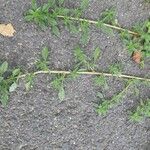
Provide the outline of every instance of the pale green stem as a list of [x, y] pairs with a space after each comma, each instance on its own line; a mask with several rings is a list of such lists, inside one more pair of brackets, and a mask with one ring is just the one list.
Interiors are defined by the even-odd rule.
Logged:
[[[98, 21], [91, 20], [80, 18], [71, 17], [60, 15], [56, 16], [59, 18], [65, 19], [66, 17], [71, 20], [83, 22], [87, 22], [91, 24], [98, 24]], [[136, 36], [139, 36], [139, 34], [135, 32], [129, 30], [116, 26], [104, 23], [103, 25], [107, 27], [121, 31], [127, 31], [127, 32]]]
[[[109, 77], [115, 77], [129, 79], [135, 79], [145, 81], [150, 82], [150, 79], [148, 78], [144, 78], [135, 76], [127, 75], [123, 74], [119, 75], [109, 73], [97, 72], [92, 71], [94, 72], [88, 71], [90, 72], [86, 71], [81, 71], [76, 72], [77, 74], [82, 75], [101, 75]], [[61, 71], [55, 70], [51, 71], [53, 70], [49, 70], [47, 71], [38, 71], [33, 73], [33, 75], [44, 74], [62, 74], [67, 75], [73, 73], [70, 71]], [[21, 75], [18, 77], [18, 79], [26, 77], [29, 73]]]

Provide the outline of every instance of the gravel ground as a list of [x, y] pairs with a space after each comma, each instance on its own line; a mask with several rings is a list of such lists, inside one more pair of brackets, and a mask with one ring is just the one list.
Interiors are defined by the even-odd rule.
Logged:
[[[150, 119], [146, 119], [139, 123], [133, 123], [128, 119], [129, 111], [136, 104], [139, 99], [145, 99], [150, 97], [150, 89], [140, 86], [139, 88], [141, 92], [138, 98], [131, 92], [128, 93], [123, 102], [117, 107], [109, 111], [108, 115], [104, 117], [98, 116], [95, 110], [95, 105], [99, 102], [95, 94], [103, 89], [93, 86], [92, 77], [90, 76], [80, 76], [77, 80], [73, 81], [66, 80], [65, 85], [66, 97], [64, 101], [58, 100], [57, 92], [50, 87], [50, 83], [51, 77], [47, 77], [46, 75], [39, 75], [36, 79], [34, 88], [27, 94], [21, 81], [19, 87], [10, 97], [10, 101], [8, 107], [4, 109], [1, 105], [0, 108], [0, 150], [150, 150]], [[20, 66], [25, 69], [31, 69], [38, 57], [42, 47], [46, 45], [50, 48], [50, 65], [56, 69], [71, 69], [74, 63], [73, 58], [73, 49], [78, 43], [79, 37], [72, 35], [60, 25], [61, 32], [61, 36], [58, 38], [52, 35], [49, 30], [41, 31], [35, 24], [24, 22], [23, 14], [30, 6], [30, 0], [19, 1], [17, 0], [0, 0], [0, 22], [5, 23], [11, 22], [14, 26], [16, 30], [15, 36], [11, 38], [8, 38], [0, 36], [0, 60], [7, 60], [12, 66]], [[130, 58], [117, 33], [113, 37], [106, 34], [101, 31], [91, 27], [91, 34], [89, 42], [85, 47], [86, 54], [90, 55], [95, 46], [99, 46], [102, 50], [102, 56], [99, 62], [100, 70], [107, 70], [108, 66], [113, 63], [119, 62], [122, 64], [124, 73], [136, 75], [142, 75], [150, 73], [148, 68], [150, 64], [148, 59], [144, 69], [140, 69]], [[150, 17], [150, 5], [140, 0], [90, 0], [90, 6], [85, 15], [87, 18], [96, 19], [102, 11], [113, 6], [117, 11], [117, 18], [120, 25], [130, 28], [134, 24], [137, 22], [141, 22]], [[106, 97], [110, 97], [115, 93], [123, 89], [123, 80], [108, 78], [107, 80], [110, 86], [109, 90], [105, 92]], [[79, 4], [77, 1], [69, 1], [69, 7], [75, 6]]]

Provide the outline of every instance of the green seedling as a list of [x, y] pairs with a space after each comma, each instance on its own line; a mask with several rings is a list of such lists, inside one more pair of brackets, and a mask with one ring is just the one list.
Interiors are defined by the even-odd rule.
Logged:
[[34, 81], [35, 76], [34, 73], [28, 73], [25, 77], [25, 87], [27, 92], [33, 87]]
[[120, 64], [114, 64], [109, 67], [109, 72], [116, 75], [121, 75], [122, 70], [121, 72], [122, 68]]
[[10, 93], [11, 92], [15, 91], [15, 90], [18, 86], [18, 78], [17, 78], [20, 73], [20, 69], [14, 69], [13, 71], [9, 70], [9, 67], [7, 62], [5, 62], [1, 64], [0, 67], [0, 101], [4, 107], [5, 106], [7, 105]]
[[79, 47], [77, 47], [74, 52], [75, 57], [77, 64], [78, 68], [79, 66], [84, 67], [85, 70], [89, 70], [94, 71], [97, 66], [96, 63], [100, 57], [101, 52], [100, 48], [97, 47], [94, 51], [92, 57], [93, 58], [90, 58], [84, 54], [83, 50]]
[[41, 57], [42, 56], [36, 63], [36, 66], [38, 70], [43, 70], [44, 71], [48, 70], [48, 61], [49, 51], [47, 47], [44, 47], [41, 53]]
[[55, 78], [51, 83], [52, 87], [56, 90], [58, 91], [58, 96], [60, 100], [64, 100], [65, 96], [65, 92], [64, 87], [65, 76], [61, 74], [61, 75], [56, 76]]
[[[37, 24], [43, 29], [44, 29], [49, 26], [50, 26], [53, 33], [58, 36], [60, 35], [60, 33], [57, 25], [56, 14], [53, 13], [53, 7], [56, 7], [57, 10], [56, 4], [54, 0], [49, 0], [47, 4], [45, 4], [42, 6], [38, 6], [36, 2], [36, 0], [32, 0], [32, 4], [31, 9], [30, 9], [26, 12], [25, 17], [26, 21], [33, 21]], [[59, 1], [59, 4], [63, 3]]]

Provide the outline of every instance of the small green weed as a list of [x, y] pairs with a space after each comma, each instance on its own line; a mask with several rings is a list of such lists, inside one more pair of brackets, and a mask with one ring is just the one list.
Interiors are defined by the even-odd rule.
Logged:
[[136, 51], [141, 51], [143, 56], [143, 60], [145, 56], [146, 57], [150, 57], [150, 21], [149, 20], [145, 21], [142, 25], [138, 25], [134, 27], [133, 26], [134, 31], [138, 33], [140, 35], [136, 36], [130, 34], [126, 31], [121, 33], [121, 36], [130, 54], [134, 54], [132, 53]]
[[0, 101], [4, 107], [5, 106], [6, 106], [8, 102], [10, 92], [16, 91], [14, 90], [16, 89], [18, 85], [18, 81], [17, 77], [20, 73], [20, 69], [14, 69], [13, 71], [9, 70], [9, 67], [7, 62], [5, 62], [1, 64], [0, 67]]
[[[90, 29], [90, 24], [92, 23], [96, 24], [97, 27], [101, 28], [104, 32], [113, 34], [113, 30], [110, 28], [112, 27], [113, 29], [113, 25], [116, 25], [115, 20], [116, 14], [114, 10], [115, 9], [107, 9], [106, 11], [102, 12], [98, 21], [97, 22], [90, 20], [80, 18], [83, 16], [84, 12], [88, 6], [89, 2], [89, 0], [82, 0], [79, 8], [72, 9], [68, 9], [68, 8], [64, 6], [64, 0], [57, 0], [59, 1], [51, 0], [47, 0], [49, 1], [41, 6], [39, 6], [36, 4], [36, 0], [32, 0], [32, 4], [31, 9], [30, 9], [25, 13], [25, 17], [26, 21], [32, 21], [39, 25], [42, 29], [45, 29], [47, 27], [51, 27], [51, 29], [52, 33], [58, 36], [60, 35], [58, 24], [59, 21], [63, 22], [63, 23], [71, 32], [72, 33], [79, 33], [79, 30], [82, 34], [81, 35], [81, 44], [86, 45], [89, 39]], [[114, 27], [117, 29], [120, 27]]]
[[114, 64], [109, 67], [109, 72], [116, 75], [120, 75], [122, 71], [121, 72], [122, 69], [121, 64], [117, 64], [119, 63], [115, 64]]
[[127, 92], [129, 88], [130, 88], [133, 83], [133, 81], [128, 81], [128, 83], [126, 87], [119, 93], [114, 95], [110, 100], [102, 99], [101, 98], [102, 103], [98, 106], [96, 111], [97, 111], [98, 114], [102, 115], [106, 115], [109, 110], [110, 109], [114, 107], [119, 104]]
[[138, 122], [142, 120], [143, 118], [150, 117], [150, 99], [147, 99], [145, 102], [141, 101], [140, 105], [137, 107], [135, 111], [131, 114], [130, 119], [133, 121], [137, 121]]
[[82, 35], [81, 42], [83, 43], [87, 42], [88, 38], [89, 26], [87, 22], [81, 22], [81, 23], [80, 27], [77, 27], [73, 20], [70, 20], [70, 18], [68, 16], [82, 17], [81, 16], [88, 5], [88, 0], [83, 0], [81, 3], [81, 4], [80, 8], [74, 9], [69, 9], [65, 7], [64, 6], [64, 0], [48, 0], [48, 2], [41, 6], [38, 6], [36, 2], [36, 0], [32, 0], [32, 4], [31, 9], [30, 9], [25, 13], [25, 17], [26, 21], [32, 21], [39, 25], [42, 29], [44, 29], [48, 27], [52, 27], [51, 28], [52, 33], [59, 37], [60, 33], [58, 26], [58, 18], [62, 18], [63, 15], [63, 22], [66, 27], [70, 29], [72, 33], [78, 33], [79, 29], [81, 30], [83, 34]]
[[95, 71], [93, 70], [97, 67], [96, 63], [100, 57], [101, 52], [100, 48], [97, 47], [94, 51], [92, 55], [92, 58], [90, 58], [84, 54], [83, 50], [79, 47], [77, 47], [74, 52], [75, 58], [76, 58], [77, 66], [81, 66], [86, 67], [83, 69], [88, 70]]
[[44, 71], [48, 70], [48, 60], [49, 52], [47, 47], [44, 47], [41, 53], [41, 57], [42, 56], [36, 63], [36, 66], [38, 70], [44, 70]]
[[99, 86], [105, 89], [105, 90], [109, 89], [109, 87], [106, 80], [105, 76], [101, 75], [100, 76], [96, 76], [93, 80], [95, 85], [98, 86]]
[[57, 75], [53, 81], [51, 83], [52, 87], [56, 90], [58, 91], [58, 96], [60, 100], [64, 100], [65, 96], [65, 92], [64, 87], [65, 76], [61, 74], [62, 75]]

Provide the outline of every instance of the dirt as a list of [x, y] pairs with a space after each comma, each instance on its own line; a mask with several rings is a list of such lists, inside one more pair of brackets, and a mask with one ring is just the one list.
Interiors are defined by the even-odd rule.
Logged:
[[[132, 108], [135, 107], [140, 99], [145, 99], [150, 97], [150, 89], [144, 86], [139, 86], [140, 94], [137, 98], [130, 90], [118, 107], [116, 107], [110, 110], [106, 116], [99, 116], [95, 111], [96, 104], [100, 101], [96, 96], [97, 92], [101, 92], [102, 88], [93, 86], [92, 76], [81, 76], [76, 80], [72, 81], [68, 80], [65, 83], [65, 88], [66, 96], [64, 101], [59, 101], [57, 94], [50, 85], [51, 77], [44, 75], [39, 75], [35, 80], [34, 88], [28, 93], [25, 92], [23, 81], [20, 81], [19, 87], [16, 92], [12, 93], [7, 108], [3, 108], [0, 104], [0, 150], [150, 150], [150, 119], [145, 119], [138, 123], [131, 122], [129, 119], [129, 113]], [[25, 22], [23, 15], [26, 10], [30, 7], [30, 0], [19, 1], [17, 0], [0, 0], [0, 23], [7, 23], [11, 22], [16, 30], [15, 36], [11, 38], [0, 36], [0, 61], [6, 60], [10, 63], [11, 67], [19, 66], [26, 70], [30, 70], [35, 62], [38, 58], [43, 46], [48, 46], [50, 50], [50, 65], [52, 69], [72, 69], [74, 64], [74, 59], [73, 52], [74, 48], [79, 42], [79, 37], [72, 35], [60, 24], [61, 35], [59, 38], [52, 35], [49, 29], [42, 31], [34, 24]], [[150, 60], [146, 60], [145, 68], [141, 70], [138, 65], [134, 63], [130, 57], [117, 32], [112, 36], [105, 34], [101, 30], [91, 27], [91, 31], [89, 43], [84, 47], [85, 53], [90, 56], [94, 48], [98, 46], [102, 49], [102, 56], [98, 63], [100, 70], [107, 71], [110, 64], [120, 62], [123, 67], [123, 73], [142, 76], [150, 73], [148, 68], [150, 64]], [[150, 4], [146, 3], [142, 0], [90, 0], [90, 6], [85, 15], [89, 19], [97, 19], [100, 13], [107, 8], [115, 7], [117, 12], [117, 19], [121, 26], [130, 28], [135, 24], [143, 21], [150, 17]], [[106, 78], [110, 86], [109, 91], [105, 91], [105, 96], [110, 97], [114, 94], [122, 90], [124, 86], [123, 80], [114, 78]], [[69, 6], [71, 7], [79, 5], [78, 1], [69, 1]]]

